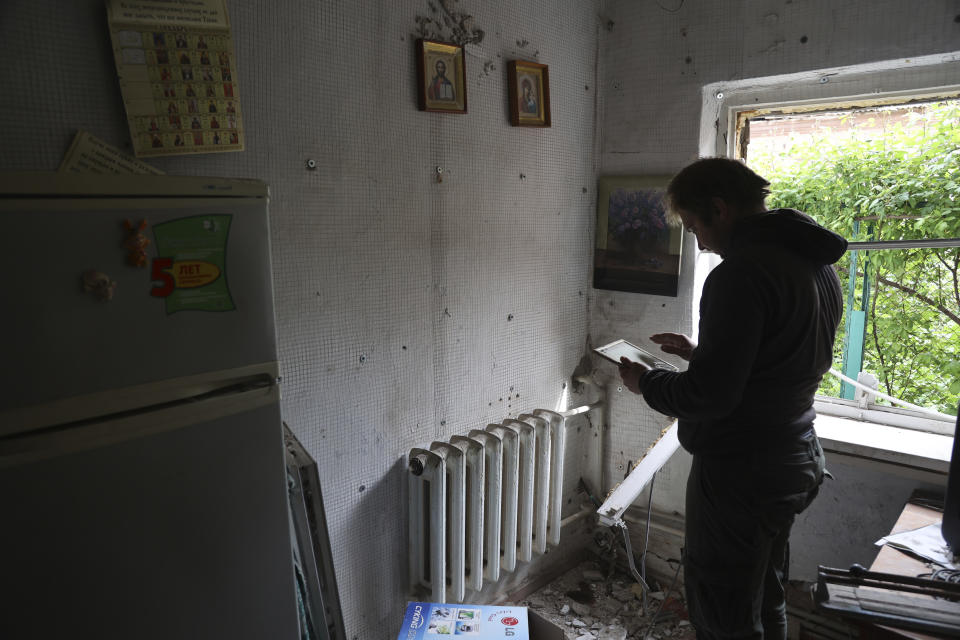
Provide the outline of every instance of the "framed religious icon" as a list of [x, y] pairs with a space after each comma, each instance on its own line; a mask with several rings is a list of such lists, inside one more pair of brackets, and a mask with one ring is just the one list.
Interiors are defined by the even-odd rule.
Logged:
[[427, 111], [453, 113], [467, 113], [467, 106], [465, 71], [465, 60], [463, 47], [455, 44], [419, 39], [417, 43], [418, 97], [419, 109]]
[[593, 283], [594, 288], [677, 297], [683, 235], [682, 225], [668, 220], [664, 199], [669, 177], [623, 177], [601, 177], [599, 181]]
[[549, 75], [547, 65], [527, 61], [516, 60], [507, 62], [510, 121], [513, 126], [551, 127], [551, 118], [549, 88]]

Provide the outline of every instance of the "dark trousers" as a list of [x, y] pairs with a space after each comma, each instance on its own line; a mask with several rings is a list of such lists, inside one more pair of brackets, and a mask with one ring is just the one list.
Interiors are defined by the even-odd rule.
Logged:
[[782, 640], [787, 637], [785, 590], [789, 560], [789, 534], [796, 515], [808, 506], [816, 496], [824, 474], [824, 456], [813, 429], [806, 436], [788, 445], [731, 457], [694, 456], [686, 493], [686, 537], [684, 555], [684, 576], [688, 610], [699, 639], [725, 639], [742, 638]]

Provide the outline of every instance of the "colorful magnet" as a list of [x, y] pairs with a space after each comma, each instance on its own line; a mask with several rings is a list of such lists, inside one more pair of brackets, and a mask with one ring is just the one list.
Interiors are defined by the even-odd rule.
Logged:
[[146, 247], [149, 245], [149, 239], [142, 233], [147, 227], [146, 219], [142, 220], [136, 228], [128, 218], [122, 223], [127, 235], [122, 246], [128, 250], [127, 261], [131, 266], [140, 267], [145, 267], [147, 263]]

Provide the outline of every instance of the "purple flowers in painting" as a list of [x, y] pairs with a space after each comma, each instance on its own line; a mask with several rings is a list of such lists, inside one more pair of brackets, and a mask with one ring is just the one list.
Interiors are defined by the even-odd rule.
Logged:
[[667, 232], [666, 213], [663, 201], [663, 191], [658, 189], [629, 190], [617, 187], [610, 195], [608, 212], [609, 220], [608, 230], [612, 235], [627, 239], [655, 241]]
[[595, 288], [658, 295], [677, 296], [683, 235], [681, 226], [667, 215], [666, 190], [668, 179], [664, 176], [601, 176], [598, 182], [597, 213], [593, 282]]

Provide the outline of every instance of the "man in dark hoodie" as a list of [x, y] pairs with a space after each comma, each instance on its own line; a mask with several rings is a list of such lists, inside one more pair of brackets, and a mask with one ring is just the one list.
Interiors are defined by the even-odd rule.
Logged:
[[832, 361], [833, 342], [842, 311], [841, 284], [832, 266], [846, 251], [846, 240], [794, 209], [766, 210], [764, 203], [769, 183], [738, 161], [710, 157], [691, 164], [674, 177], [667, 188], [668, 207], [697, 238], [700, 249], [714, 251], [724, 258], [704, 282], [700, 305], [699, 345], [681, 334], [665, 333], [650, 337], [663, 350], [690, 361], [686, 372], [656, 370], [624, 360], [619, 370], [626, 388], [643, 396], [652, 409], [679, 418], [679, 441], [693, 456], [686, 497], [685, 586], [690, 616], [699, 638], [786, 638], [785, 586], [789, 561], [788, 538], [795, 516], [813, 501], [824, 475], [824, 457], [813, 426], [815, 391]]

